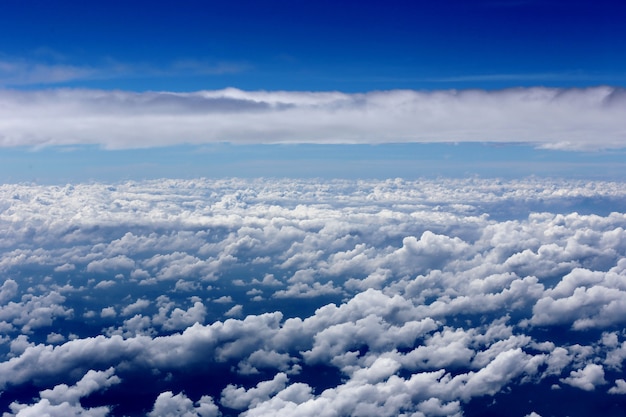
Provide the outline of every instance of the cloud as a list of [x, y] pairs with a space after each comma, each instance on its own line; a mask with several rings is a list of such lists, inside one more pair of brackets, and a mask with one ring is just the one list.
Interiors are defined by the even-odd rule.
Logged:
[[356, 94], [328, 92], [245, 91], [233, 89], [187, 93], [165, 92], [131, 92], [76, 89], [63, 89], [39, 91], [19, 91], [5, 90], [0, 93], [0, 147], [95, 144], [107, 148], [139, 148], [182, 144], [199, 144], [220, 142], [243, 143], [344, 143], [473, 142], [532, 143], [542, 147], [592, 150], [623, 147], [626, 139], [621, 118], [626, 108], [626, 93], [618, 87], [599, 87], [583, 89], [560, 89], [537, 87], [492, 91], [475, 90], [426, 92], [407, 90], [381, 91]]
[[78, 381], [75, 386], [69, 387], [65, 385], [57, 385], [53, 390], [45, 390], [40, 393], [41, 398], [47, 399], [54, 403], [59, 403], [63, 402], [76, 403], [82, 398], [94, 391], [108, 387], [114, 384], [118, 384], [122, 381], [117, 376], [113, 375], [115, 369], [109, 368], [108, 370], [100, 372], [91, 370], [86, 373], [81, 380]]
[[[567, 385], [584, 390], [602, 405], [615, 400], [625, 387], [620, 376], [626, 352], [622, 315], [626, 297], [626, 215], [618, 210], [626, 200], [624, 183], [529, 179], [504, 181], [471, 178], [455, 180], [365, 180], [217, 179], [137, 181], [49, 186], [18, 184], [0, 184], [0, 271], [7, 278], [0, 287], [0, 389], [3, 398], [35, 398], [28, 404], [16, 403], [0, 412], [80, 413], [89, 404], [103, 405], [90, 415], [124, 415], [130, 402], [142, 414], [277, 416], [362, 415], [461, 416], [468, 407], [480, 407], [482, 397], [493, 406], [517, 395], [520, 383], [532, 391]], [[544, 404], [532, 403], [537, 415], [552, 412]], [[142, 390], [129, 401], [119, 394], [131, 389]], [[121, 380], [107, 387], [104, 381], [115, 376]]]
[[608, 393], [611, 394], [626, 394], [626, 381], [623, 379], [619, 379], [615, 381], [615, 386], [609, 389]]
[[237, 304], [224, 313], [225, 316], [230, 317], [240, 317], [243, 313], [243, 305], [239, 304]]
[[602, 366], [597, 364], [588, 364], [582, 369], [571, 372], [569, 377], [561, 379], [562, 382], [586, 391], [591, 391], [595, 390], [596, 386], [606, 384], [607, 382], [604, 378], [605, 374]]
[[285, 373], [279, 373], [271, 380], [258, 383], [257, 386], [249, 389], [238, 388], [233, 385], [229, 385], [222, 391], [221, 400], [220, 402], [227, 407], [238, 410], [242, 410], [258, 403], [269, 399], [271, 395], [275, 394], [285, 388], [288, 378]]
[[3, 284], [0, 288], [0, 304], [4, 304], [16, 295], [18, 289], [18, 285], [15, 280], [10, 279], [6, 279]]
[[148, 417], [217, 417], [222, 414], [214, 403], [212, 397], [208, 396], [203, 396], [195, 404], [183, 393], [179, 393], [175, 395], [170, 391], [160, 393], [155, 402], [152, 411], [148, 413]]
[[586, 269], [576, 268], [568, 274], [552, 289], [548, 290], [533, 308], [534, 314], [532, 321], [536, 324], [551, 324], [570, 323], [574, 329], [581, 330], [590, 328], [601, 327], [623, 322], [626, 311], [626, 287], [623, 283], [623, 275], [614, 272], [590, 271]]
[[16, 402], [10, 404], [11, 413], [3, 413], [3, 417], [27, 417], [44, 416], [57, 417], [74, 416], [78, 417], [87, 415], [95, 417], [103, 417], [108, 416], [111, 408], [106, 406], [88, 408], [84, 408], [80, 403], [80, 399], [94, 392], [107, 389], [109, 387], [120, 383], [121, 379], [114, 374], [114, 369], [110, 368], [104, 371], [97, 371], [89, 370], [75, 385], [69, 386], [65, 384], [56, 385], [53, 389], [48, 389], [44, 390], [39, 393], [40, 399], [37, 403], [30, 405], [23, 404]]
[[121, 315], [126, 316], [131, 316], [149, 306], [152, 303], [148, 300], [144, 299], [137, 299], [136, 301], [130, 304], [129, 304], [122, 310]]
[[[184, 329], [196, 323], [203, 323], [206, 315], [206, 308], [201, 302], [197, 301], [194, 305], [185, 311], [179, 308], [175, 308], [170, 314], [170, 316], [162, 325], [163, 329], [168, 330], [179, 330]], [[236, 315], [231, 313], [230, 315]]]

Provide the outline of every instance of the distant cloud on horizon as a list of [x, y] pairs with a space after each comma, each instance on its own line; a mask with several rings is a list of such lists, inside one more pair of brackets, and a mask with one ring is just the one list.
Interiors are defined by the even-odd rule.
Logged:
[[188, 93], [77, 89], [55, 89], [31, 91], [0, 90], [0, 147], [35, 147], [94, 144], [107, 149], [147, 148], [187, 144], [196, 145], [219, 142], [238, 144], [309, 143], [330, 144], [360, 144], [466, 142], [529, 143], [544, 148], [591, 151], [626, 147], [626, 131], [623, 116], [626, 111], [626, 90], [618, 87], [601, 86], [589, 88], [515, 88], [500, 90], [445, 90], [435, 91], [393, 90], [351, 94], [338, 92], [276, 91], [245, 91], [233, 88]]

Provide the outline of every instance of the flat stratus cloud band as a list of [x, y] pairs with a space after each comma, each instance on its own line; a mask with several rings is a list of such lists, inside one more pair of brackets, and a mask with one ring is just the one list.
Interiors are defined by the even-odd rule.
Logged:
[[626, 89], [605, 86], [584, 89], [524, 88], [493, 91], [479, 90], [453, 90], [424, 92], [409, 90], [377, 91], [355, 94], [331, 92], [244, 91], [235, 89], [186, 93], [164, 92], [136, 92], [71, 89], [28, 91], [0, 90], [0, 147], [94, 144], [111, 149], [135, 148], [219, 142], [239, 143], [350, 143], [369, 144], [415, 142], [507, 142], [530, 143], [547, 148], [589, 150], [626, 147]]

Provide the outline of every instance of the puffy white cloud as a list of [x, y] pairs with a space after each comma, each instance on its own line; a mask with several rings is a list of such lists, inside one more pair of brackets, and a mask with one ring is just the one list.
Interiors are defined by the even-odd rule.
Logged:
[[243, 313], [243, 305], [239, 304], [237, 304], [224, 313], [225, 316], [230, 317], [240, 317]]
[[61, 334], [53, 332], [47, 335], [46, 340], [47, 344], [56, 344], [60, 343], [65, 342], [66, 338]]
[[238, 366], [238, 372], [241, 374], [258, 374], [260, 369], [275, 369], [287, 372], [297, 372], [300, 366], [296, 365], [293, 369], [290, 369], [293, 362], [297, 362], [298, 360], [292, 357], [287, 353], [281, 353], [271, 350], [257, 350], [250, 355], [246, 360], [239, 363]]
[[30, 405], [22, 404], [15, 402], [10, 404], [11, 413], [3, 413], [3, 417], [23, 417], [48, 416], [52, 417], [75, 416], [84, 416], [103, 417], [109, 415], [110, 407], [105, 406], [89, 408], [84, 408], [80, 403], [80, 399], [96, 391], [102, 390], [121, 382], [120, 378], [114, 375], [114, 369], [110, 368], [106, 371], [97, 371], [89, 370], [75, 385], [69, 386], [65, 384], [56, 385], [53, 389], [47, 389], [40, 392], [40, 399], [37, 403]]
[[[250, 405], [242, 403], [241, 406], [252, 406], [244, 415], [249, 416], [273, 415], [282, 416], [296, 415], [305, 416], [325, 415], [329, 416], [352, 415], [371, 415], [394, 416], [413, 411], [415, 415], [448, 415], [461, 416], [462, 412], [460, 398], [467, 400], [473, 396], [485, 395], [498, 390], [515, 378], [530, 364], [529, 358], [519, 350], [504, 352], [485, 368], [477, 373], [460, 374], [454, 377], [441, 371], [417, 373], [406, 379], [393, 374], [399, 369], [399, 364], [390, 358], [379, 358], [367, 367], [355, 372], [349, 380], [334, 388], [330, 388], [316, 396], [312, 396], [309, 388], [301, 384], [296, 388], [301, 395], [292, 401], [281, 391], [269, 399], [261, 398], [261, 394], [252, 397]], [[230, 386], [227, 392], [229, 396], [237, 393], [248, 401], [247, 390]], [[280, 385], [276, 383], [277, 376], [271, 381], [266, 381], [267, 388], [280, 389]], [[292, 385], [283, 390], [288, 391]]]
[[275, 143], [298, 142], [334, 143], [433, 142], [531, 142], [550, 147], [584, 149], [622, 147], [624, 139], [621, 117], [626, 105], [622, 88], [600, 87], [581, 89], [560, 89], [536, 87], [491, 91], [475, 90], [459, 91], [454, 90], [425, 92], [404, 90], [348, 94], [333, 92], [244, 91], [233, 89], [187, 93], [161, 92], [133, 92], [68, 89], [40, 91], [3, 91], [0, 95], [0, 130], [3, 146], [34, 146], [48, 144], [100, 144], [109, 148], [163, 146], [180, 143], [181, 138], [190, 143], [201, 143], [229, 141], [236, 143]]
[[31, 294], [24, 294], [19, 302], [10, 302], [4, 305], [0, 305], [0, 321], [10, 322], [16, 326], [22, 326], [22, 332], [29, 333], [34, 329], [51, 325], [56, 318], [71, 317], [73, 314], [73, 309], [62, 306], [67, 298], [55, 291], [50, 291], [49, 293], [38, 296]]
[[102, 318], [115, 317], [117, 316], [117, 313], [115, 307], [109, 306], [111, 307], [106, 307], [102, 309], [100, 315]]
[[548, 290], [533, 308], [534, 315], [531, 322], [539, 325], [569, 323], [575, 329], [583, 329], [607, 326], [623, 322], [626, 312], [626, 289], [623, 276], [612, 272], [592, 271], [581, 269], [575, 269], [563, 278], [553, 290]]
[[51, 417], [105, 417], [109, 415], [110, 409], [108, 406], [94, 407], [86, 409], [79, 404], [70, 404], [66, 402], [59, 404], [51, 404], [48, 399], [43, 399], [35, 404], [29, 405], [14, 403], [10, 404], [11, 413], [4, 413], [3, 417], [38, 417], [42, 416]]
[[615, 382], [615, 386], [610, 388], [608, 391], [609, 394], [626, 394], [626, 381], [623, 379], [617, 379]]
[[148, 300], [144, 299], [139, 299], [134, 302], [128, 305], [122, 309], [121, 315], [124, 316], [129, 316], [134, 315], [134, 314], [143, 310], [151, 304], [152, 303]]
[[593, 391], [599, 385], [607, 384], [607, 382], [604, 378], [605, 374], [602, 366], [598, 364], [588, 364], [582, 369], [576, 370], [571, 372], [569, 377], [561, 379], [562, 382], [586, 391]]
[[186, 310], [176, 308], [170, 313], [170, 317], [162, 324], [163, 329], [168, 330], [179, 330], [184, 329], [196, 323], [203, 323], [207, 312], [203, 303], [199, 302], [195, 302], [193, 306]]
[[227, 407], [238, 410], [242, 410], [268, 399], [274, 394], [284, 389], [288, 380], [286, 373], [278, 373], [272, 380], [259, 382], [256, 387], [251, 388], [247, 390], [233, 385], [229, 385], [222, 391], [220, 403]]
[[461, 394], [461, 398], [468, 399], [475, 396], [489, 395], [493, 395], [502, 389], [507, 383], [516, 378], [524, 372], [532, 373], [532, 358], [526, 354], [519, 348], [507, 351], [499, 354], [483, 368], [474, 374], [470, 373]]
[[[12, 395], [29, 385], [58, 396], [81, 392], [75, 382], [91, 370], [115, 367], [121, 375], [149, 375], [159, 381], [143, 410], [154, 415], [214, 415], [234, 409], [246, 416], [267, 415], [462, 415], [466, 403], [479, 396], [496, 396], [520, 384], [544, 384], [546, 389], [557, 381], [606, 395], [595, 387], [616, 379], [626, 357], [622, 329], [626, 266], [626, 216], [622, 213], [581, 214], [595, 197], [619, 205], [626, 200], [626, 189], [622, 183], [524, 180], [506, 182], [491, 180], [346, 181], [199, 179], [66, 186], [0, 185], [1, 271], [7, 278], [0, 289], [0, 389]], [[199, 378], [219, 368], [220, 378], [211, 377], [211, 394], [223, 393], [215, 403], [197, 387], [189, 391], [176, 375], [198, 372]], [[64, 408], [70, 416], [81, 404], [56, 404], [46, 393], [33, 405], [14, 404], [11, 414]], [[624, 385], [618, 378], [608, 392], [620, 393]], [[117, 415], [116, 409], [103, 408], [92, 412]]]
[[285, 290], [276, 291], [272, 296], [276, 298], [312, 298], [324, 295], [341, 294], [341, 289], [334, 287], [333, 282], [331, 281], [324, 284], [317, 282], [312, 284], [304, 283], [296, 283], [292, 284]]
[[126, 270], [133, 269], [135, 265], [134, 261], [126, 256], [120, 255], [115, 257], [92, 261], [88, 264], [86, 268], [88, 272], [96, 272], [100, 273], [110, 271]]
[[214, 403], [212, 397], [208, 396], [203, 396], [194, 404], [185, 394], [181, 393], [175, 395], [170, 391], [160, 393], [155, 402], [152, 411], [148, 413], [148, 417], [217, 417], [222, 414]]
[[16, 295], [17, 295], [18, 285], [14, 280], [10, 279], [6, 279], [3, 284], [0, 288], [0, 304], [4, 304], [11, 299]]
[[110, 368], [105, 371], [97, 371], [89, 370], [74, 386], [70, 387], [63, 384], [55, 386], [52, 390], [45, 390], [40, 392], [40, 398], [47, 399], [53, 404], [57, 403], [68, 402], [73, 404], [78, 402], [80, 398], [84, 397], [92, 392], [121, 382], [120, 378], [114, 375], [114, 368]]

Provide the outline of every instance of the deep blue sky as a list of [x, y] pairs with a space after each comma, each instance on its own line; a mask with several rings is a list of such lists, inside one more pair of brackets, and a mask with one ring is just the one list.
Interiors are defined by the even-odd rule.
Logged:
[[[211, 175], [381, 177], [435, 175], [548, 175], [622, 179], [626, 168], [622, 150], [592, 155], [534, 149], [532, 145], [503, 146], [502, 150], [483, 145], [324, 146], [320, 145], [276, 146], [259, 144], [235, 147], [211, 143], [204, 149], [190, 147], [156, 148], [149, 151], [101, 151], [88, 140], [63, 141], [79, 131], [66, 123], [48, 143], [71, 143], [74, 147], [32, 152], [29, 126], [39, 126], [40, 115], [24, 105], [24, 125], [10, 133], [14, 105], [38, 98], [14, 98], [16, 90], [52, 95], [51, 90], [62, 88], [105, 90], [116, 106], [110, 91], [156, 91], [185, 92], [232, 87], [243, 90], [339, 91], [347, 93], [402, 89], [425, 91], [478, 89], [490, 91], [518, 87], [561, 87], [626, 86], [626, 2], [605, 0], [573, 1], [542, 0], [414, 1], [312, 1], [290, 0], [244, 1], [88, 1], [8, 0], [0, 3], [0, 92], [8, 98], [0, 115], [0, 137], [1, 181], [55, 181], [141, 177]], [[40, 126], [36, 143], [47, 143], [47, 125]], [[620, 134], [619, 124], [613, 116], [612, 133]], [[539, 134], [531, 128], [527, 141], [532, 143]], [[68, 109], [65, 117], [73, 114], [60, 98], [58, 108]], [[606, 119], [597, 118], [597, 126], [605, 126]], [[569, 132], [564, 130], [563, 140], [567, 142]]]
[[[139, 90], [184, 90], [215, 89], [230, 86], [245, 89], [269, 89], [365, 91], [400, 88], [425, 89], [460, 88], [494, 88], [535, 85], [553, 86], [626, 85], [626, 3], [619, 1], [510, 1], [506, 0], [472, 1], [311, 1], [289, 0], [250, 1], [110, 1], [104, 2], [9, 0], [0, 5], [0, 61], [23, 64], [32, 71], [35, 65], [63, 66], [93, 71], [90, 75], [71, 77], [60, 85]], [[33, 88], [30, 82], [13, 82], [13, 87]], [[12, 83], [2, 71], [4, 86]], [[35, 85], [47, 84], [44, 76]]]

